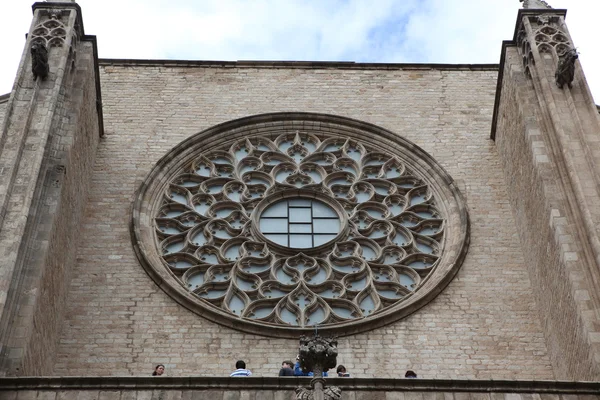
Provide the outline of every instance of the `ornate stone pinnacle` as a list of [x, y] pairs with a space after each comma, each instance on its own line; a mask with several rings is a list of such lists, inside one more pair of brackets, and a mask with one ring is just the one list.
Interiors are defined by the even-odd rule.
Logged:
[[524, 3], [523, 6], [524, 9], [549, 9], [553, 8], [545, 1], [543, 0], [519, 0], [519, 1]]

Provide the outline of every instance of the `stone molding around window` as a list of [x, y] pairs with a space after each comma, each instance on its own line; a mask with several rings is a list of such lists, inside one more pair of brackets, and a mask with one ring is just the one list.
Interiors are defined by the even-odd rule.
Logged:
[[156, 283], [174, 299], [198, 315], [238, 330], [270, 336], [296, 337], [317, 328], [331, 334], [346, 335], [373, 329], [398, 320], [416, 311], [437, 296], [456, 274], [466, 254], [469, 240], [469, 226], [467, 208], [457, 186], [443, 168], [421, 148], [389, 131], [367, 123], [336, 116], [307, 113], [274, 113], [254, 116], [231, 121], [200, 132], [176, 146], [157, 163], [141, 186], [133, 206], [132, 229], [133, 245], [141, 264]]

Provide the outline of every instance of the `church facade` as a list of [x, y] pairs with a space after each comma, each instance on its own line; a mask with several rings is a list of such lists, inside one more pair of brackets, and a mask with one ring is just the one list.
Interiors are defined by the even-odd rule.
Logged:
[[[338, 359], [357, 380], [345, 391], [354, 398], [401, 398], [395, 379], [412, 369], [427, 383], [402, 389], [427, 393], [443, 391], [582, 394], [593, 393], [600, 376], [600, 153], [600, 119], [565, 23], [566, 12], [532, 0], [518, 12], [514, 38], [503, 42], [500, 65], [372, 64], [337, 62], [226, 62], [98, 59], [95, 37], [85, 34], [81, 8], [74, 1], [34, 3], [33, 20], [13, 90], [0, 99], [0, 374], [12, 396], [21, 396], [18, 376], [34, 379], [26, 388], [44, 393], [39, 376], [52, 376], [55, 388], [84, 387], [84, 381], [125, 391], [117, 377], [149, 375], [156, 364], [164, 364], [170, 377], [198, 377], [195, 390], [221, 385], [211, 398], [255, 398], [257, 388], [225, 379], [241, 358], [256, 377], [264, 377], [265, 398], [288, 398], [294, 386], [276, 377], [282, 361], [297, 356], [299, 335], [337, 335]], [[168, 392], [167, 386], [141, 379], [134, 384]], [[191, 385], [167, 378], [164, 384]], [[82, 377], [68, 382], [59, 376]]]

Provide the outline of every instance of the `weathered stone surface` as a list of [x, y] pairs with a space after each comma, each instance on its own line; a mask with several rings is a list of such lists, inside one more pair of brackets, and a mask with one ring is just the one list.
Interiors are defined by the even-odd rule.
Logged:
[[102, 76], [106, 138], [100, 143], [69, 299], [69, 307], [54, 371], [56, 375], [147, 374], [155, 363], [166, 363], [169, 375], [228, 375], [238, 358], [245, 359], [255, 375], [275, 376], [283, 359], [295, 358], [297, 341], [241, 333], [221, 327], [183, 309], [154, 284], [139, 265], [132, 249], [129, 230], [130, 204], [136, 188], [156, 161], [177, 143], [199, 131], [225, 121], [254, 114], [289, 110], [331, 113], [374, 123], [400, 134], [428, 151], [457, 181], [469, 204], [472, 234], [469, 253], [457, 277], [431, 304], [401, 322], [369, 332], [339, 339], [338, 362], [344, 364], [353, 377], [397, 377], [410, 368], [423, 377], [522, 378], [548, 379], [553, 377], [522, 251], [516, 234], [498, 154], [488, 137], [497, 76], [495, 68], [442, 68], [404, 69], [400, 66], [383, 68], [305, 67], [294, 64], [273, 68], [267, 65], [240, 64], [221, 69], [208, 65], [182, 66], [103, 63]]
[[[536, 35], [542, 30], [564, 29], [564, 16], [559, 12], [550, 19], [527, 18], [519, 36], [520, 45], [506, 47], [496, 141], [509, 189], [508, 193], [515, 214], [516, 230], [520, 235], [536, 298], [547, 337], [548, 350], [557, 376], [566, 379], [597, 380], [600, 375], [600, 347], [598, 342], [600, 323], [596, 311], [600, 300], [597, 295], [600, 287], [600, 191], [598, 187], [600, 167], [600, 154], [597, 149], [600, 120], [584, 77], [577, 65], [573, 66], [575, 74], [573, 84], [560, 89], [554, 82], [558, 50], [536, 43]], [[527, 61], [523, 64], [523, 47], [531, 47]]]
[[0, 125], [1, 127], [4, 120], [4, 116], [6, 111], [7, 101], [9, 99], [0, 99]]
[[[50, 79], [36, 88], [31, 79], [19, 81], [10, 122], [16, 128], [1, 138], [0, 193], [3, 223], [0, 233], [0, 257], [5, 264], [0, 270], [0, 305], [12, 294], [10, 332], [2, 354], [6, 362], [1, 374], [108, 375], [148, 375], [156, 363], [164, 363], [170, 376], [211, 376], [210, 386], [186, 390], [185, 379], [172, 388], [94, 388], [6, 391], [8, 399], [245, 399], [278, 399], [293, 395], [292, 385], [308, 383], [309, 379], [295, 378], [270, 386], [259, 377], [275, 376], [282, 361], [296, 355], [296, 341], [243, 333], [214, 324], [177, 304], [147, 276], [133, 253], [130, 233], [131, 203], [137, 189], [154, 164], [176, 144], [207, 127], [245, 116], [280, 111], [302, 111], [335, 114], [377, 124], [421, 146], [449, 172], [467, 199], [471, 221], [471, 250], [457, 276], [435, 300], [406, 319], [372, 331], [340, 338], [338, 359], [354, 377], [399, 378], [407, 368], [416, 371], [421, 378], [508, 379], [597, 379], [600, 375], [600, 323], [596, 315], [599, 303], [600, 222], [598, 116], [581, 70], [575, 66], [573, 88], [554, 86], [555, 61], [551, 53], [519, 54], [516, 48], [507, 48], [496, 144], [488, 139], [498, 75], [494, 66], [427, 66], [302, 63], [103, 62], [101, 71], [106, 138], [97, 147], [98, 129], [92, 46], [80, 41], [76, 61], [65, 54], [50, 60], [50, 75], [65, 74], [59, 84]], [[487, 391], [471, 380], [468, 390], [403, 390], [403, 380], [388, 381], [389, 391], [357, 387], [344, 388], [344, 399], [460, 400], [485, 399], [530, 400], [555, 397], [523, 391]], [[238, 358], [245, 359], [256, 378], [252, 387], [219, 387], [217, 376], [227, 376]], [[529, 20], [534, 25], [561, 22], [560, 15]], [[582, 392], [560, 392], [564, 398], [584, 399]], [[5, 117], [8, 102], [0, 100], [0, 123]], [[77, 7], [51, 2], [43, 7]], [[32, 100], [39, 107], [27, 109]]]
[[2, 116], [7, 119], [0, 132], [0, 338], [3, 347], [0, 353], [0, 374], [5, 375], [38, 375], [50, 373], [61, 326], [67, 286], [74, 261], [81, 215], [86, 202], [90, 168], [93, 164], [99, 135], [99, 118], [96, 105], [96, 76], [93, 43], [87, 38], [77, 39], [81, 34], [76, 5], [53, 5], [58, 8], [49, 13], [46, 4], [35, 3], [34, 24], [48, 23], [62, 27], [60, 42], [68, 46], [53, 46], [48, 51], [49, 73], [45, 80], [32, 78], [29, 52], [24, 53], [25, 59], [19, 71], [13, 97], [2, 101]]

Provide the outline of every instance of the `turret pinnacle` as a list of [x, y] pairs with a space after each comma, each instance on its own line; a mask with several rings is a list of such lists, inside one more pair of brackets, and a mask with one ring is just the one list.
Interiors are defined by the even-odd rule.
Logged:
[[548, 9], [552, 8], [546, 1], [542, 0], [519, 0], [519, 1], [524, 3], [522, 8], [529, 9]]

